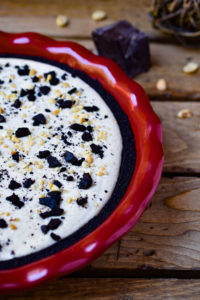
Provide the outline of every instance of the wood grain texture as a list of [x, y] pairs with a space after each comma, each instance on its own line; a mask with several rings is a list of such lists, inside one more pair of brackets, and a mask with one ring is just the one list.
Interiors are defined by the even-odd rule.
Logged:
[[[164, 168], [164, 172], [170, 172], [183, 173], [194, 174], [192, 173], [200, 174], [200, 152], [199, 148], [200, 132], [200, 103], [178, 102], [164, 102], [156, 101], [152, 103], [153, 108], [160, 118], [163, 128], [163, 144], [165, 156]], [[193, 114], [192, 118], [182, 119], [177, 118], [177, 112], [184, 108], [191, 110]]]
[[[126, 19], [132, 22], [136, 26], [147, 32], [152, 39], [159, 38], [163, 39], [164, 37], [157, 31], [153, 29], [147, 15], [151, 6], [150, 1], [146, 0], [135, 1], [133, 0], [126, 0], [126, 4], [120, 0], [89, 0], [85, 1], [77, 0], [69, 1], [71, 0], [50, 0], [52, 1], [44, 0], [43, 1], [37, 0], [33, 1], [19, 0], [15, 1], [9, 0], [5, 0], [0, 3], [0, 25], [2, 29], [5, 28], [16, 31], [38, 31], [48, 35], [67, 37], [71, 36], [87, 38], [90, 37], [91, 31], [97, 26], [102, 26], [122, 19]], [[68, 16], [71, 21], [69, 27], [63, 29], [59, 28], [55, 25], [55, 19], [58, 14], [64, 14]], [[108, 16], [108, 20], [96, 23], [91, 19], [91, 13], [97, 9], [101, 9], [105, 10]], [[15, 26], [11, 25], [15, 22]]]
[[105, 269], [115, 269], [126, 274], [126, 270], [132, 270], [141, 269], [145, 270], [152, 269], [179, 270], [200, 269], [200, 206], [199, 202], [200, 186], [200, 178], [184, 177], [175, 177], [173, 178], [162, 178], [156, 193], [150, 205], [134, 228], [126, 235], [121, 240], [119, 245], [115, 244], [109, 249], [91, 265], [93, 271]]
[[2, 297], [1, 300], [17, 300], [25, 299], [34, 300], [38, 299], [43, 300], [69, 300], [78, 299], [85, 300], [93, 299], [96, 300], [176, 300], [182, 300], [186, 299], [195, 300], [199, 300], [200, 288], [200, 280], [181, 280], [173, 279], [169, 280], [161, 279], [142, 279], [114, 278], [101, 279], [93, 278], [88, 279], [86, 278], [62, 278], [42, 286], [33, 291], [15, 295]]

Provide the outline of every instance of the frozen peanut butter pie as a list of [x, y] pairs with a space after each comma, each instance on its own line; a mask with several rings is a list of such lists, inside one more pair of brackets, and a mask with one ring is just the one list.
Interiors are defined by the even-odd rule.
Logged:
[[[7, 261], [11, 261], [39, 253], [46, 249], [51, 249], [40, 255], [43, 257], [71, 244], [94, 229], [110, 214], [125, 192], [133, 172], [135, 158], [134, 149], [134, 140], [127, 117], [111, 95], [106, 92], [95, 80], [89, 79], [82, 73], [55, 63], [26, 57], [13, 57], [5, 56], [0, 58], [0, 265]], [[56, 249], [52, 248], [56, 244], [62, 245]], [[67, 239], [71, 242], [64, 245]], [[100, 214], [102, 219], [97, 219]]]

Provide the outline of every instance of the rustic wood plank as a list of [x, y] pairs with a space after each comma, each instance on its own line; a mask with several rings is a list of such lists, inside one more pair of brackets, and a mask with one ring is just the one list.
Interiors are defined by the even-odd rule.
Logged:
[[179, 300], [188, 299], [199, 300], [200, 288], [200, 280], [181, 280], [173, 279], [169, 280], [161, 279], [132, 279], [124, 278], [120, 279], [118, 278], [114, 279], [110, 278], [105, 279], [89, 278], [91, 279], [83, 278], [78, 279], [76, 278], [62, 278], [42, 286], [30, 292], [22, 293], [15, 295], [2, 297], [1, 300], [16, 300], [18, 299], [23, 300], [27, 299], [54, 300], [58, 299], [62, 300], [73, 299], [78, 299], [111, 300], [172, 300]]
[[[71, 1], [53, 0], [49, 1], [47, 0], [41, 1], [37, 0], [33, 1], [20, 0], [16, 1], [6, 0], [0, 4], [0, 28], [9, 31], [38, 31], [48, 35], [53, 35], [67, 37], [72, 36], [88, 38], [91, 32], [95, 27], [111, 23], [121, 19], [126, 19], [132, 22], [136, 26], [148, 33], [151, 38], [166, 38], [157, 31], [153, 29], [147, 15], [150, 9], [150, 1], [146, 0], [137, 1], [135, 0], [126, 0], [125, 4], [118, 0], [99, 0], [93, 1], [91, 0], [87, 1], [75, 0]], [[57, 28], [55, 24], [55, 17], [59, 14], [65, 14], [71, 19], [71, 24], [68, 28], [64, 29]], [[106, 11], [108, 16], [108, 20], [97, 23], [91, 20], [91, 13], [97, 9], [102, 9]]]
[[[200, 103], [178, 102], [161, 102], [152, 102], [152, 105], [155, 110], [160, 118], [163, 126], [163, 138], [165, 158], [164, 167], [164, 172], [172, 172], [193, 174], [194, 173], [200, 173], [200, 153], [199, 149], [200, 129], [199, 123], [200, 115]], [[177, 112], [185, 108], [190, 110], [193, 112], [193, 116], [191, 118], [183, 119], [179, 119], [177, 116]]]
[[199, 241], [200, 235], [200, 206], [199, 202], [200, 184], [200, 178], [184, 177], [175, 177], [173, 178], [162, 178], [159, 186], [151, 204], [134, 228], [126, 235], [121, 240], [119, 250], [116, 243], [109, 249], [91, 265], [93, 271], [102, 274], [106, 272], [105, 270], [112, 270], [111, 274], [116, 274], [115, 270], [119, 270], [119, 276], [129, 271], [136, 276], [137, 272], [131, 272], [131, 270], [156, 270], [160, 269], [171, 270], [200, 270], [200, 245]]

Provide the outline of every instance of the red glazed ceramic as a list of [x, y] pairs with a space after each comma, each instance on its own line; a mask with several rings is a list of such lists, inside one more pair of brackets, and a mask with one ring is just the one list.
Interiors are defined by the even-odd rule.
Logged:
[[85, 266], [95, 259], [113, 243], [120, 238], [134, 226], [145, 209], [153, 195], [160, 179], [163, 163], [162, 134], [160, 121], [153, 111], [146, 95], [142, 88], [136, 83], [127, 77], [123, 71], [113, 62], [105, 58], [95, 55], [88, 50], [76, 43], [63, 41], [57, 41], [35, 33], [8, 34], [0, 31], [0, 53], [28, 55], [37, 56], [67, 64], [71, 67], [85, 72], [89, 76], [94, 79], [97, 79], [108, 92], [113, 95], [128, 117], [135, 137], [137, 154], [135, 170], [128, 188], [116, 209], [112, 213], [98, 228], [78, 242], [67, 248], [51, 256], [15, 269], [7, 270], [0, 270], [0, 290], [1, 294], [33, 287], [45, 281], [58, 276], [65, 275]]

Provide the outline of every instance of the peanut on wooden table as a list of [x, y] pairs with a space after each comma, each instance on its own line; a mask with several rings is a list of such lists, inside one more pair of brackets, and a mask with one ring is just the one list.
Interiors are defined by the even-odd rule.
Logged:
[[[163, 127], [165, 161], [162, 179], [150, 205], [134, 228], [89, 266], [69, 276], [54, 280], [32, 291], [10, 296], [3, 296], [0, 300], [19, 299], [40, 299], [44, 300], [59, 299], [113, 299], [117, 300], [199, 299], [200, 287], [200, 146], [200, 71], [197, 67], [200, 63], [200, 49], [185, 48], [170, 38], [153, 29], [147, 15], [150, 8], [150, 1], [144, 0], [106, 0], [85, 1], [77, 0], [54, 0], [50, 1], [44, 0], [5, 0], [0, 3], [0, 30], [13, 32], [28, 31], [35, 31], [59, 39], [76, 41], [93, 51], [94, 45], [91, 39], [91, 31], [98, 26], [102, 26], [125, 18], [147, 33], [150, 39], [151, 57], [152, 66], [149, 72], [137, 76], [135, 80], [143, 86], [147, 93], [154, 109], [162, 121]], [[97, 22], [91, 17], [95, 11], [103, 11], [107, 17]], [[56, 26], [56, 19], [59, 15], [68, 17], [59, 20], [61, 25]], [[166, 84], [163, 89], [163, 81], [158, 89], [158, 82], [162, 78]], [[195, 62], [192, 66], [187, 67], [189, 62]]]

